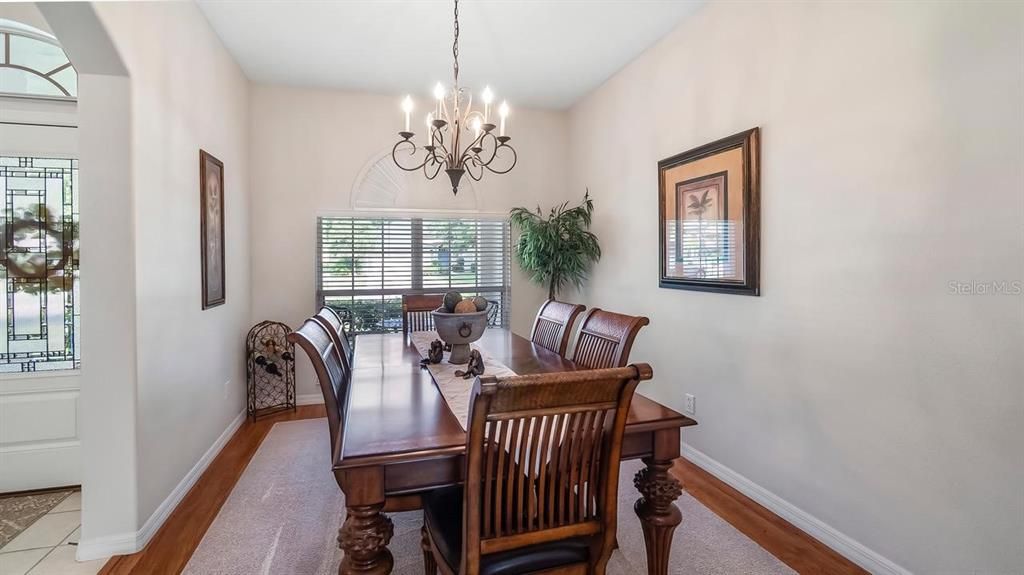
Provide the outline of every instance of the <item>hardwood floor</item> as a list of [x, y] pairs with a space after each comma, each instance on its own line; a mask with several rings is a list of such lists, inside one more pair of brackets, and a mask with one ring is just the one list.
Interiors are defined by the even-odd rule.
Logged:
[[[326, 417], [325, 408], [320, 406], [300, 406], [296, 412], [287, 412], [268, 417], [255, 422], [245, 421], [142, 552], [112, 557], [101, 571], [101, 575], [140, 574], [177, 574], [183, 569], [262, 441], [276, 422]], [[686, 491], [733, 526], [799, 573], [862, 574], [866, 572], [819, 542], [690, 462], [679, 459], [671, 470], [682, 482]]]
[[143, 551], [133, 554], [112, 557], [101, 571], [99, 575], [142, 574], [177, 574], [183, 569], [255, 452], [276, 422], [327, 417], [324, 405], [299, 406], [295, 412], [283, 412], [255, 421], [247, 420], [229, 441], [152, 539]]

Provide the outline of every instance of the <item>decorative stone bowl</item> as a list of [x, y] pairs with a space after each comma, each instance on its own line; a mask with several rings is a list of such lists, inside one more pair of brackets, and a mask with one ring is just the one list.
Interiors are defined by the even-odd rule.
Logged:
[[440, 338], [447, 344], [451, 345], [451, 351], [448, 362], [452, 364], [467, 364], [471, 349], [469, 344], [480, 339], [487, 327], [487, 320], [488, 310], [469, 313], [447, 313], [443, 307], [432, 312], [435, 328]]

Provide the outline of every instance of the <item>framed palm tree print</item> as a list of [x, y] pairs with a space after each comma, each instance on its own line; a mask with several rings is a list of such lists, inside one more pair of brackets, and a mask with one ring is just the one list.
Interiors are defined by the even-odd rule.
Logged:
[[659, 181], [659, 287], [760, 296], [759, 273], [760, 193], [759, 184], [759, 128], [749, 130], [667, 158], [658, 163]]

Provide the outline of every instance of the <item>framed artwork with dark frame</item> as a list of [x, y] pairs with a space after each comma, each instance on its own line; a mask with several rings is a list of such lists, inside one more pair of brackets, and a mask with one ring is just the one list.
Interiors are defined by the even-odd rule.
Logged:
[[200, 210], [201, 232], [202, 307], [203, 310], [225, 303], [226, 297], [225, 274], [224, 220], [224, 184], [223, 163], [204, 150], [200, 150]]
[[659, 287], [760, 296], [759, 275], [760, 195], [759, 182], [759, 127], [746, 131], [673, 156], [658, 162], [659, 190]]

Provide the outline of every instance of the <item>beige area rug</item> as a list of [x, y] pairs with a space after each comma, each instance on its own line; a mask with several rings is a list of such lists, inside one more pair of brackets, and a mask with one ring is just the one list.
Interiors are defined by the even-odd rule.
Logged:
[[[277, 423], [257, 451], [183, 572], [195, 575], [254, 575], [258, 574], [335, 575], [342, 556], [336, 544], [337, 531], [344, 518], [344, 499], [329, 469], [329, 440], [326, 419]], [[672, 574], [790, 574], [792, 570], [684, 492], [677, 502], [684, 520], [675, 533], [670, 568]], [[638, 498], [631, 479], [641, 463], [624, 462], [621, 471], [620, 494], [619, 551], [615, 552], [608, 568], [611, 575], [645, 575], [646, 561], [642, 532], [631, 505]], [[390, 547], [395, 558], [395, 575], [419, 575], [423, 573], [420, 541], [421, 511], [391, 514], [396, 529]]]

